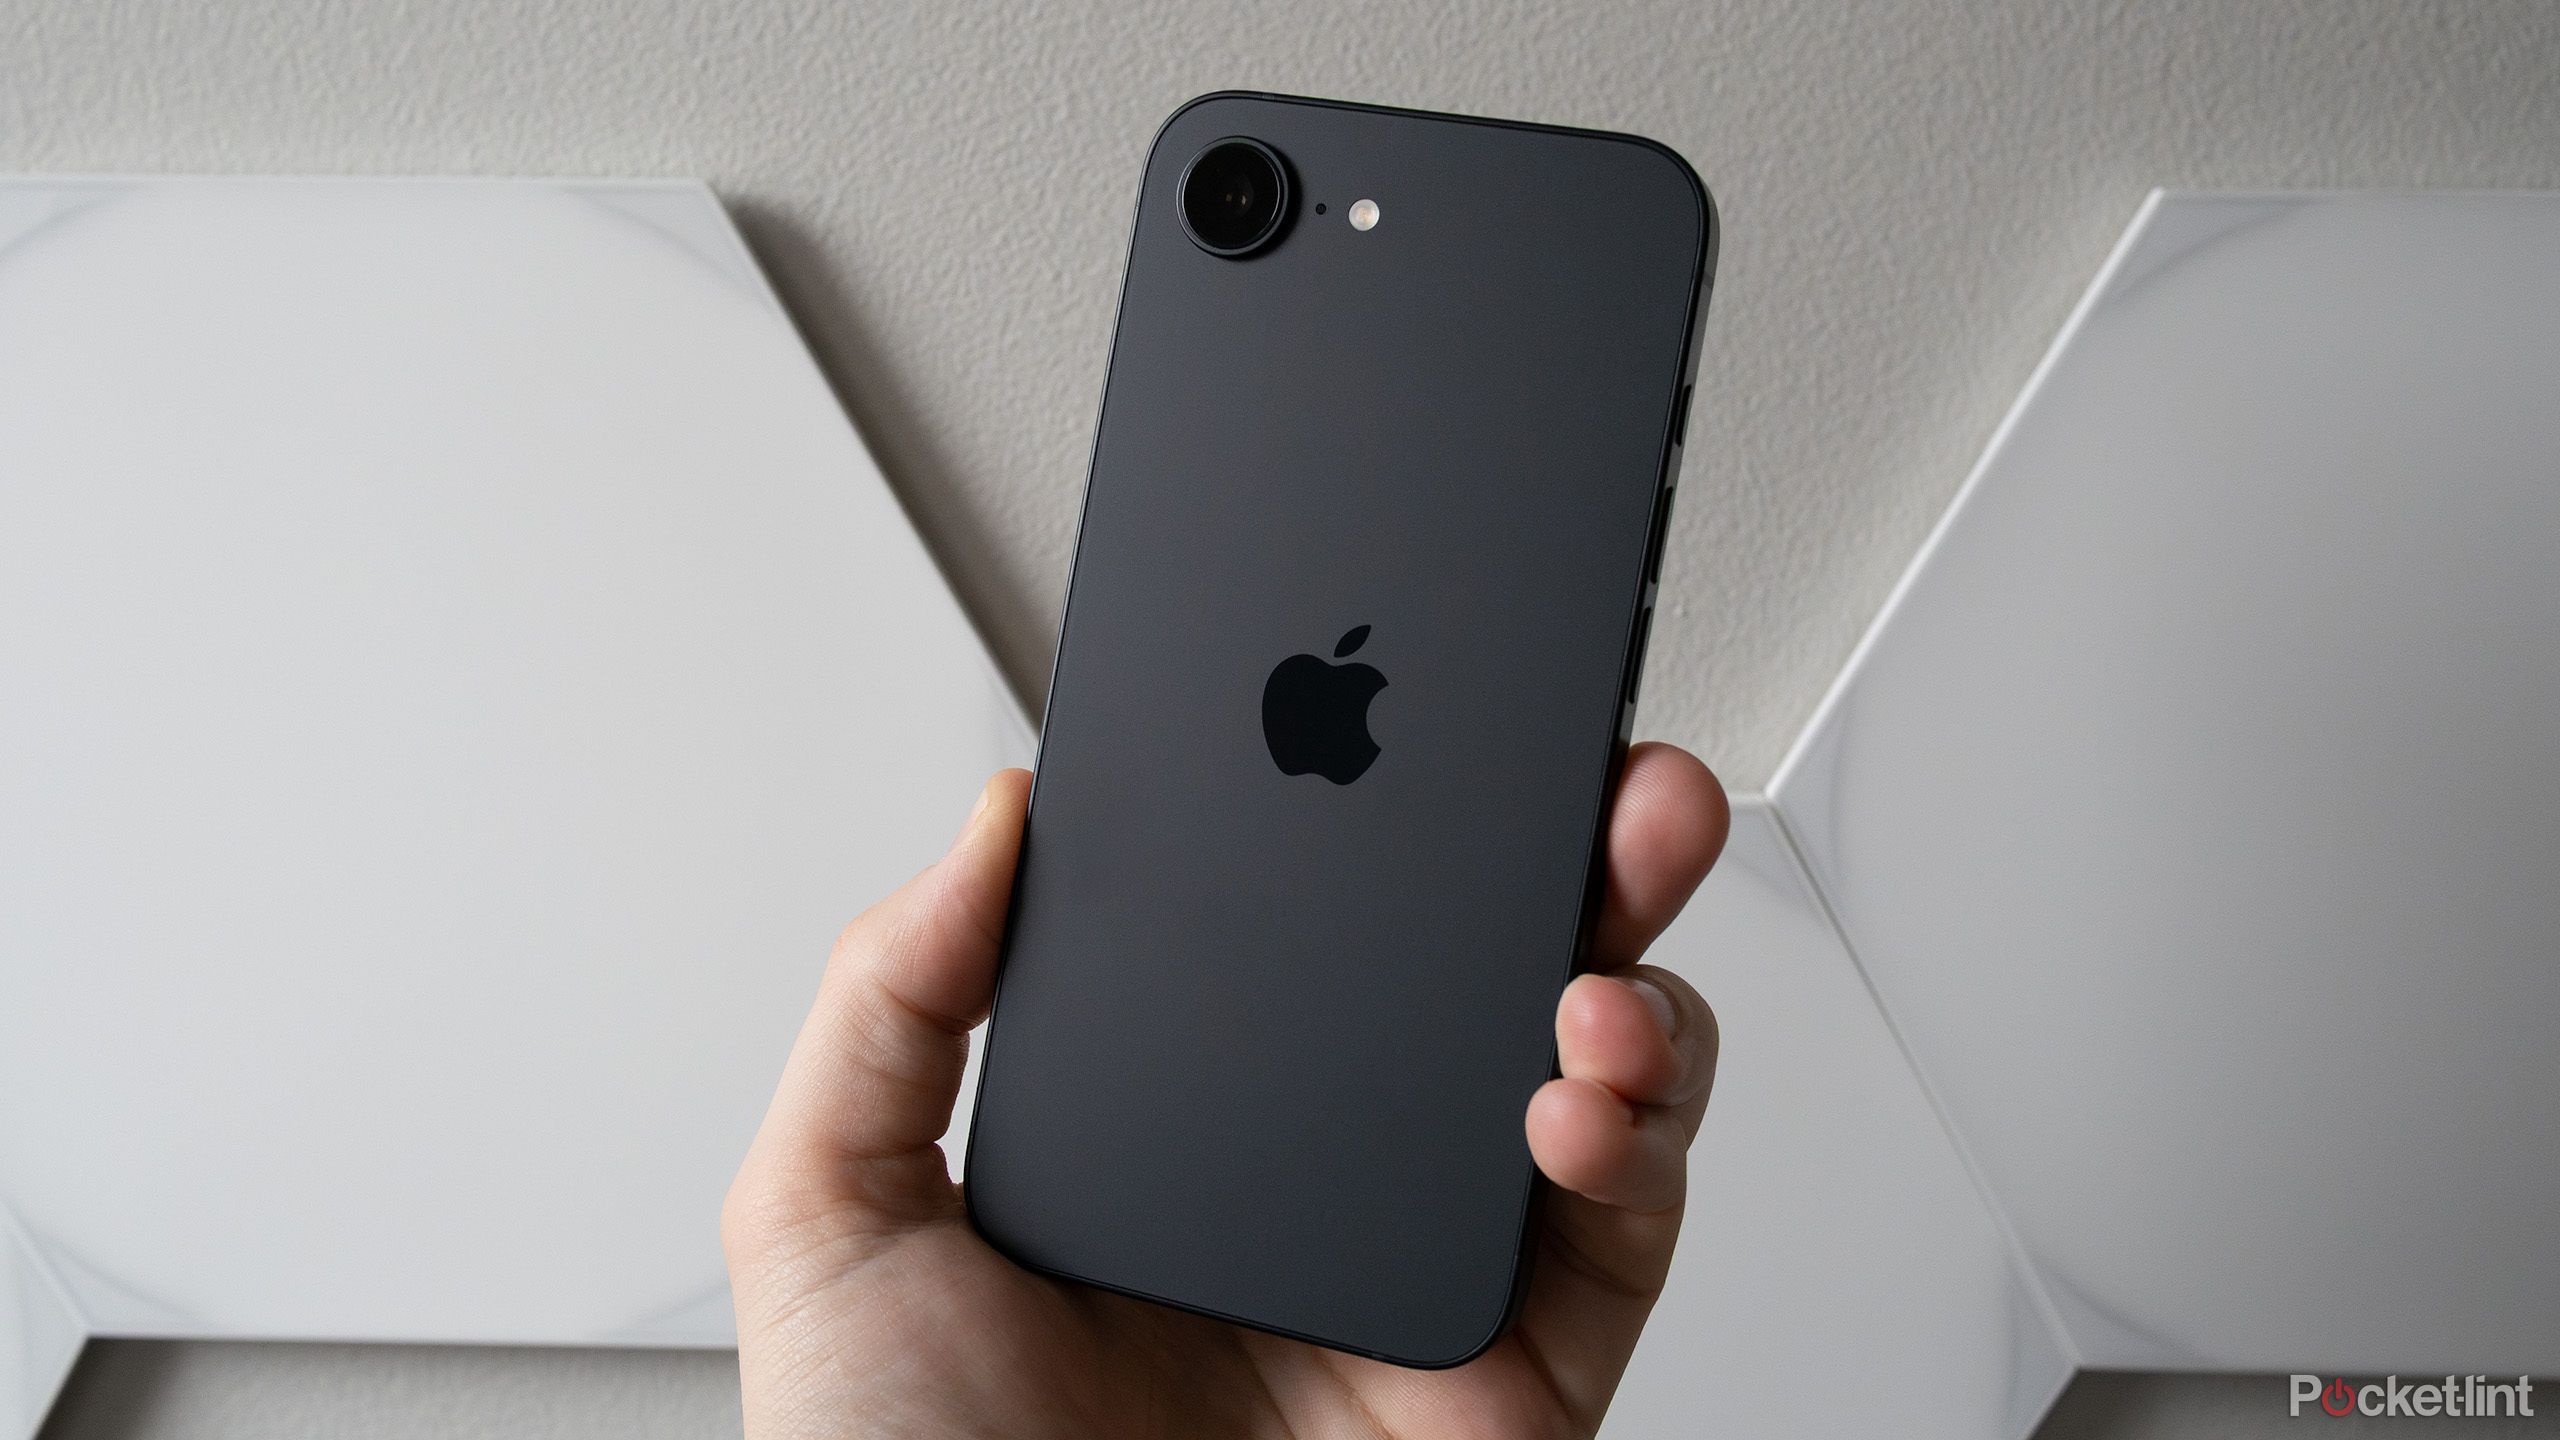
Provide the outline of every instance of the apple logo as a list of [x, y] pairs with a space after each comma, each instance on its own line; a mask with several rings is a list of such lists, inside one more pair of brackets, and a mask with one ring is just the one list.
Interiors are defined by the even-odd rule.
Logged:
[[[1311, 653], [1299, 653], [1279, 662], [1266, 683], [1262, 707], [1265, 737], [1275, 763], [1286, 776], [1315, 773], [1337, 785], [1348, 785], [1360, 777], [1381, 754], [1368, 729], [1368, 707], [1387, 682], [1381, 671], [1365, 663], [1332, 664]], [[1364, 623], [1343, 635], [1333, 652], [1337, 660], [1359, 650], [1372, 629]]]

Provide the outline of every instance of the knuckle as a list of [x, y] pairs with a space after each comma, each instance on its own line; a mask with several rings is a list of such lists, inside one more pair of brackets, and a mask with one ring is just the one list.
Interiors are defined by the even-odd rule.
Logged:
[[841, 963], [862, 948], [869, 929], [868, 922], [870, 918], [867, 912], [845, 924], [839, 931], [830, 948], [829, 955], [831, 963]]
[[779, 1237], [795, 1229], [807, 1209], [792, 1188], [752, 1155], [740, 1170], [724, 1196], [719, 1219], [720, 1234], [724, 1252], [733, 1265], [755, 1261], [771, 1249]]
[[719, 1218], [719, 1228], [724, 1251], [733, 1262], [750, 1253], [758, 1236], [760, 1216], [765, 1202], [764, 1181], [751, 1161], [734, 1177], [723, 1198]]

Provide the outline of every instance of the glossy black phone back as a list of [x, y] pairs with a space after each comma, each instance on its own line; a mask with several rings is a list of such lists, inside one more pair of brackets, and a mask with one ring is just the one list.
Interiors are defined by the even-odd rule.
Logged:
[[[1536, 1192], [1523, 1111], [1554, 1066], [1552, 1015], [1594, 911], [1605, 801], [1626, 742], [1715, 236], [1708, 196], [1676, 154], [1639, 139], [1265, 96], [1218, 94], [1176, 112], [1147, 158], [966, 1171], [971, 1216], [992, 1244], [1033, 1268], [1406, 1365], [1457, 1364], [1498, 1339], [1518, 1301]], [[1225, 136], [1254, 137], [1283, 155], [1296, 183], [1292, 221], [1277, 245], [1242, 262], [1208, 255], [1185, 235], [1175, 190], [1192, 156]], [[1345, 220], [1362, 198], [1381, 211], [1366, 233]]]

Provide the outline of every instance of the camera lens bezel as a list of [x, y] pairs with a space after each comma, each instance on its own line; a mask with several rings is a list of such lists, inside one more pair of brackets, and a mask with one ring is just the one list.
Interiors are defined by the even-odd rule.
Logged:
[[[1223, 259], [1244, 259], [1269, 248], [1287, 228], [1296, 201], [1294, 181], [1285, 159], [1269, 145], [1250, 136], [1227, 136], [1208, 143], [1186, 164], [1176, 188], [1176, 207], [1186, 236], [1203, 251]], [[1246, 152], [1262, 163], [1275, 196], [1268, 205], [1255, 208], [1260, 220], [1249, 232], [1210, 226], [1217, 233], [1206, 235], [1194, 212], [1193, 186], [1211, 159], [1230, 149]]]

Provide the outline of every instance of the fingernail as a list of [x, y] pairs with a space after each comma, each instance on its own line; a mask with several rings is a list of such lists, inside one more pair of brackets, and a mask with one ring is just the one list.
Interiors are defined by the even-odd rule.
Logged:
[[992, 799], [992, 783], [983, 787], [968, 817], [968, 823], [973, 824], [987, 811]]
[[1640, 977], [1632, 977], [1625, 982], [1641, 999], [1667, 1038], [1677, 1033], [1678, 1011], [1669, 994], [1653, 981]]

